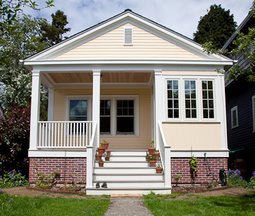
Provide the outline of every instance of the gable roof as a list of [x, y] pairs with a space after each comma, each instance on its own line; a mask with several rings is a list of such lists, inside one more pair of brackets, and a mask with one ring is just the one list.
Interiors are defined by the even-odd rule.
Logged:
[[254, 14], [251, 12], [249, 12], [245, 19], [242, 22], [238, 27], [236, 30], [230, 37], [227, 41], [222, 48], [222, 50], [224, 50], [233, 42], [236, 37], [248, 23], [252, 18]]
[[[104, 21], [97, 24], [78, 33], [66, 39], [59, 43], [40, 52], [24, 60], [24, 65], [31, 65], [40, 64], [40, 61], [43, 62], [43, 57], [59, 51], [65, 47], [82, 39], [89, 35], [109, 26], [119, 21], [130, 18], [154, 29], [162, 33], [166, 34], [166, 35], [191, 48], [197, 52], [201, 53], [207, 57], [209, 61], [216, 62], [223, 64], [232, 64], [232, 60], [222, 55], [210, 54], [205, 53], [202, 47], [191, 39], [164, 26], [138, 14], [127, 8], [126, 10]], [[45, 65], [45, 60], [44, 63]]]

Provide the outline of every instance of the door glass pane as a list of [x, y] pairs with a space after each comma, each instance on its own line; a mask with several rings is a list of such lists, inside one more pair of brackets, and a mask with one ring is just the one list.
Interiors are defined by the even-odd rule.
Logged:
[[103, 134], [110, 134], [111, 130], [111, 101], [109, 100], [101, 100], [100, 103], [100, 133]]

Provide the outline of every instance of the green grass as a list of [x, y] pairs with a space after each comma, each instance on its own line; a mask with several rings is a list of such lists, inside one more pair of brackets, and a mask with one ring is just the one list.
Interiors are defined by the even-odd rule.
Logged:
[[236, 197], [232, 196], [205, 197], [191, 197], [187, 200], [175, 200], [175, 197], [151, 195], [145, 196], [144, 199], [145, 204], [151, 211], [153, 215], [158, 216], [177, 216], [175, 215], [182, 216], [199, 216], [203, 215], [210, 216], [232, 216], [236, 215], [241, 216], [255, 216], [255, 193], [249, 195]]
[[3, 193], [0, 197], [0, 216], [18, 216], [22, 215], [27, 216], [81, 216], [103, 216], [108, 207], [110, 203], [109, 198], [106, 197], [82, 199], [58, 198], [36, 197], [31, 198], [31, 197], [10, 196]]

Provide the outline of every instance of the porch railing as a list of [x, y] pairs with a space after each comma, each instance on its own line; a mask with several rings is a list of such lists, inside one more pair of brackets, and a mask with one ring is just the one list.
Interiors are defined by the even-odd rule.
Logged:
[[90, 141], [91, 141], [92, 131], [92, 121], [39, 121], [38, 124], [38, 143], [37, 147], [40, 148], [83, 148], [89, 145]]

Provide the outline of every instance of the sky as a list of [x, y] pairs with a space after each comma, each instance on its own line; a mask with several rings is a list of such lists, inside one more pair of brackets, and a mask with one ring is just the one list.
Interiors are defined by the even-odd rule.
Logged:
[[[211, 4], [221, 4], [222, 8], [230, 10], [231, 14], [234, 14], [234, 18], [238, 25], [242, 22], [247, 15], [252, 4], [252, 0], [55, 0], [55, 7], [45, 9], [38, 11], [33, 11], [29, 9], [26, 9], [27, 12], [36, 17], [41, 17], [46, 18], [50, 21], [52, 20], [50, 15], [60, 8], [67, 16], [69, 24], [68, 25], [72, 30], [66, 35], [68, 36], [72, 35], [87, 28], [92, 26], [121, 12], [128, 8], [139, 14], [163, 25], [188, 37], [193, 39], [193, 34], [196, 30], [201, 16], [205, 15]], [[39, 5], [43, 5], [44, 0], [39, 0]]]

